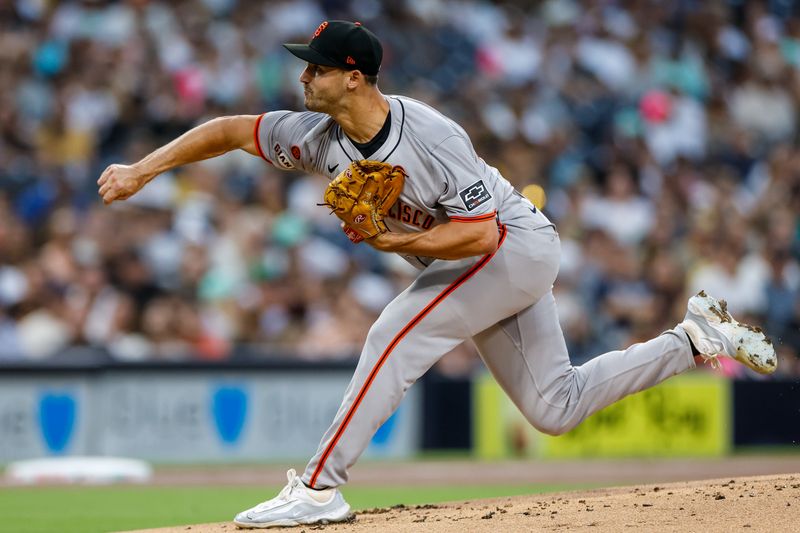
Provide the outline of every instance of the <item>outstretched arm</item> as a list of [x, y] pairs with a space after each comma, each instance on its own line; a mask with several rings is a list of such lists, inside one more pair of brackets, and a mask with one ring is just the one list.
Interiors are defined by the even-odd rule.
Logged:
[[151, 153], [138, 162], [131, 165], [112, 164], [104, 170], [97, 182], [99, 186], [99, 193], [105, 204], [129, 198], [160, 173], [182, 165], [211, 158], [238, 149], [242, 149], [253, 155], [258, 155], [253, 133], [259, 115], [240, 115], [213, 119], [192, 129]]

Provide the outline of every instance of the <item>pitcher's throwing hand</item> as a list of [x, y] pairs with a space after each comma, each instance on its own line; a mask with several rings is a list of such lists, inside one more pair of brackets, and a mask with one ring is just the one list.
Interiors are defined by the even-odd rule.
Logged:
[[108, 205], [115, 201], [124, 200], [128, 198], [140, 190], [148, 181], [144, 175], [133, 165], [112, 164], [107, 167], [101, 175], [97, 182], [99, 189], [99, 194], [102, 198], [104, 203]]

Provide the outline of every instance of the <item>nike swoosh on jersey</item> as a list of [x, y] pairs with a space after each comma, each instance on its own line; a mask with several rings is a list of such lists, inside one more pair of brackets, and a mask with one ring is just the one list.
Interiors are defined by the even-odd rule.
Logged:
[[337, 164], [333, 166], [328, 165], [327, 169], [329, 173], [332, 173], [338, 168], [339, 164]]

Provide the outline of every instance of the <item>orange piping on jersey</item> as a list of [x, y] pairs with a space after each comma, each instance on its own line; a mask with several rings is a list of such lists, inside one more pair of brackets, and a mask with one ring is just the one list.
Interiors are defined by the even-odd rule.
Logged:
[[[496, 251], [482, 257], [480, 261], [459, 277], [438, 295], [421, 311], [393, 338], [376, 363], [363, 385], [330, 443], [326, 448], [310, 480], [309, 487], [313, 489], [327, 459], [335, 447], [374, 380], [378, 372], [393, 350], [405, 336], [412, 329], [442, 301], [487, 264], [497, 252]], [[507, 234], [506, 225], [501, 225], [500, 230], [501, 232], [497, 249], [502, 245]]]
[[460, 217], [458, 216], [450, 217], [450, 221], [455, 222], [464, 223], [468, 223], [481, 222], [489, 220], [496, 218], [496, 211], [493, 212], [473, 217]]
[[254, 137], [255, 145], [259, 154], [265, 161], [274, 166], [274, 165], [265, 155], [260, 146], [258, 135], [259, 127], [262, 120], [265, 114], [261, 114], [258, 118], [255, 125], [254, 130]]

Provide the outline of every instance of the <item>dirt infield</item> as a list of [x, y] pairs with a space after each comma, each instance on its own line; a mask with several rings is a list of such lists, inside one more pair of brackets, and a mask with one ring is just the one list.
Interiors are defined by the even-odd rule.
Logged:
[[[628, 459], [555, 460], [551, 461], [517, 460], [486, 462], [470, 460], [379, 462], [361, 461], [351, 469], [350, 485], [369, 486], [404, 485], [408, 486], [505, 484], [510, 485], [545, 484], [588, 484], [607, 486], [628, 484], [685, 481], [741, 476], [800, 473], [800, 453], [784, 455], [744, 455], [720, 458]], [[286, 470], [291, 466], [302, 472], [304, 464], [286, 464], [277, 465], [260, 465], [166, 466], [156, 468], [153, 484], [162, 486], [187, 485], [284, 485]]]
[[[620, 531], [636, 529], [646, 531], [701, 531], [705, 533], [737, 531], [761, 531], [766, 532], [797, 531], [800, 520], [800, 474], [732, 478], [613, 488], [419, 506], [398, 506], [388, 509], [375, 509], [358, 512], [352, 522], [322, 526], [303, 526], [292, 529], [299, 533], [319, 530], [342, 533], [379, 531], [389, 533], [423, 531], [427, 532], [564, 531]], [[144, 530], [150, 533], [209, 533], [242, 531], [230, 523], [217, 523]]]

